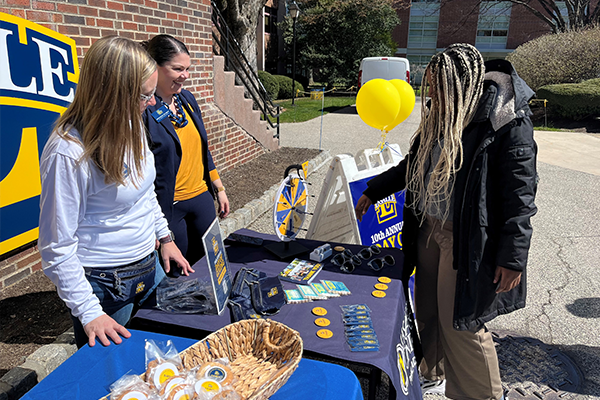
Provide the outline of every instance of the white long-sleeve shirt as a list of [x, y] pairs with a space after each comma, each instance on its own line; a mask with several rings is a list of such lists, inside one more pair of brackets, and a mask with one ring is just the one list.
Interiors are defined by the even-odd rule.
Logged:
[[[131, 175], [126, 176], [127, 186], [104, 183], [104, 175], [91, 160], [82, 160], [83, 148], [80, 142], [66, 140], [53, 133], [43, 151], [40, 163], [42, 185], [38, 246], [41, 254], [43, 270], [56, 286], [59, 296], [83, 325], [104, 314], [98, 299], [93, 293], [91, 286], [85, 277], [84, 267], [100, 268], [122, 266], [139, 260], [151, 253], [155, 248], [156, 239], [167, 236], [169, 232], [168, 225], [157, 201], [154, 189], [155, 169], [153, 155], [146, 143], [142, 174], [144, 179], [138, 179], [137, 188], [133, 185]], [[80, 135], [73, 128], [69, 134], [79, 141]]]

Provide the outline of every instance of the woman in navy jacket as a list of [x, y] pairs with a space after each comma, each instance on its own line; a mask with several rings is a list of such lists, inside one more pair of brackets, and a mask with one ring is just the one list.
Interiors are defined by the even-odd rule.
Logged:
[[158, 83], [156, 89], [156, 105], [148, 107], [143, 117], [150, 136], [150, 146], [154, 154], [157, 174], [155, 184], [158, 201], [168, 221], [176, 243], [191, 265], [203, 256], [204, 252], [201, 238], [216, 216], [214, 201], [216, 198], [219, 209], [219, 216], [224, 219], [229, 213], [229, 202], [208, 147], [207, 134], [203, 123], [200, 109], [192, 93], [182, 88], [189, 75], [191, 63], [189, 52], [183, 43], [169, 35], [158, 35], [143, 45], [158, 64]]
[[360, 220], [370, 205], [390, 194], [406, 188], [403, 236], [406, 273], [416, 268], [415, 295], [416, 315], [423, 351], [420, 370], [425, 380], [441, 382], [446, 379], [445, 395], [452, 399], [503, 399], [497, 356], [492, 337], [483, 324], [498, 316], [524, 307], [526, 295], [526, 267], [532, 231], [530, 219], [537, 211], [534, 201], [537, 187], [536, 158], [537, 152], [528, 102], [534, 93], [517, 74], [509, 62], [502, 60], [487, 61], [484, 68], [482, 56], [472, 45], [452, 45], [433, 57], [427, 68], [422, 90], [432, 98], [430, 107], [423, 106], [421, 124], [414, 136], [409, 153], [399, 164], [371, 180], [356, 206], [356, 216]]

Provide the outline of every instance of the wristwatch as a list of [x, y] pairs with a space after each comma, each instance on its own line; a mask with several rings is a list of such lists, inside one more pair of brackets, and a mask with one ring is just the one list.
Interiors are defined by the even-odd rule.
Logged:
[[159, 242], [162, 244], [173, 242], [175, 238], [173, 232], [171, 231], [169, 231], [168, 235], [164, 237], [159, 239]]
[[225, 189], [222, 185], [221, 187], [217, 187], [216, 189], [217, 193], [225, 191]]

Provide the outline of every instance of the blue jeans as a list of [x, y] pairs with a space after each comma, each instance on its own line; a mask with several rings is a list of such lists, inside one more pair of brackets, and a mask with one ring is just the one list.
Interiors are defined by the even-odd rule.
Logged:
[[[156, 288], [161, 281], [166, 276], [160, 262], [156, 250], [143, 259], [125, 266], [110, 268], [85, 268], [86, 278], [91, 284], [93, 292], [98, 298], [105, 313], [121, 325], [125, 326], [129, 322], [135, 306], [140, 306]], [[72, 316], [76, 343], [79, 349], [88, 343], [88, 338], [79, 319]]]

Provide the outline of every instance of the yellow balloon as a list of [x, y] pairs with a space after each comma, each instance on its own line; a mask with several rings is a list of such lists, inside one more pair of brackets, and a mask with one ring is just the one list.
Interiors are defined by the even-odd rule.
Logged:
[[400, 109], [400, 96], [393, 84], [386, 80], [382, 79], [374, 79], [367, 82], [362, 86], [357, 95], [356, 104], [357, 111], [362, 120], [368, 125], [379, 130], [385, 129], [396, 117]]
[[413, 88], [406, 81], [399, 79], [395, 79], [390, 81], [398, 91], [401, 101], [401, 106], [399, 111], [396, 117], [392, 123], [386, 127], [386, 130], [390, 130], [401, 123], [410, 115], [414, 108], [415, 104], [415, 96]]

